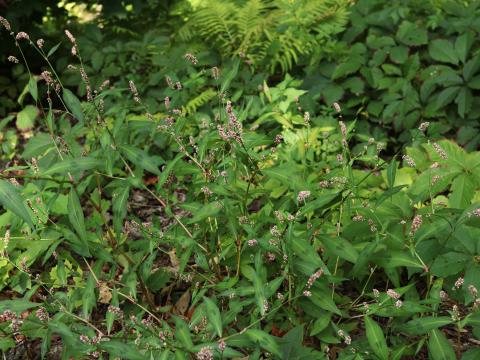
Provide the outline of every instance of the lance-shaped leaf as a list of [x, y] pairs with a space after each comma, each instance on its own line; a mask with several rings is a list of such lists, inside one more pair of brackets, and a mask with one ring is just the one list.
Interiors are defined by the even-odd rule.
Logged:
[[24, 220], [29, 226], [33, 228], [33, 222], [27, 208], [23, 202], [22, 198], [19, 194], [14, 186], [7, 181], [3, 180], [0, 180], [0, 202], [5, 209], [9, 210]]

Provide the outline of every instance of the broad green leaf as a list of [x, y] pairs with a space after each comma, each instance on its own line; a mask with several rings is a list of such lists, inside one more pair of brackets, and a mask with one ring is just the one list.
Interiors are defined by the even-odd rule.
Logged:
[[477, 73], [480, 68], [480, 55], [477, 55], [466, 63], [463, 69], [463, 76], [466, 81], [470, 81], [475, 74]]
[[456, 252], [450, 252], [436, 256], [434, 261], [431, 267], [430, 272], [434, 275], [438, 277], [445, 277], [457, 274], [463, 271], [467, 262], [469, 260], [469, 256], [465, 254]]
[[396, 171], [398, 166], [398, 162], [397, 161], [393, 159], [390, 163], [387, 168], [387, 178], [388, 186], [390, 189], [393, 188], [395, 181]]
[[471, 90], [467, 87], [461, 87], [460, 91], [458, 93], [457, 97], [455, 98], [455, 102], [457, 105], [457, 111], [461, 118], [464, 118], [466, 114], [470, 111], [472, 104], [473, 100], [473, 96]]
[[332, 315], [333, 314], [329, 312], [325, 312], [325, 314], [321, 316], [316, 320], [315, 321], [312, 327], [310, 334], [310, 336], [313, 336], [319, 333], [325, 329], [330, 323]]
[[383, 332], [380, 326], [373, 320], [370, 317], [366, 316], [365, 319], [366, 336], [370, 346], [375, 354], [381, 359], [388, 360], [389, 350]]
[[26, 130], [30, 129], [34, 126], [35, 120], [38, 114], [38, 108], [32, 105], [27, 105], [24, 109], [20, 111], [17, 115], [16, 125], [19, 130]]
[[480, 359], [480, 348], [472, 348], [474, 349], [470, 349], [463, 353], [462, 356], [461, 360], [476, 360]]
[[204, 297], [203, 299], [206, 307], [207, 317], [209, 321], [213, 326], [219, 337], [222, 337], [222, 321], [220, 311], [218, 307], [215, 303], [214, 301], [207, 297]]
[[113, 193], [112, 207], [113, 213], [113, 220], [115, 231], [116, 233], [120, 234], [123, 225], [123, 221], [127, 213], [127, 204], [130, 191], [130, 186], [125, 186], [116, 189]]
[[453, 86], [447, 88], [442, 91], [441, 91], [436, 100], [435, 106], [435, 110], [438, 110], [444, 107], [452, 102], [460, 91], [461, 87], [457, 86]]
[[29, 301], [25, 299], [16, 299], [14, 300], [6, 300], [0, 301], [0, 313], [2, 313], [6, 310], [9, 310], [17, 314], [19, 314], [26, 310], [36, 307], [40, 306], [41, 304]]
[[[110, 334], [112, 328], [114, 323], [115, 318], [116, 314], [110, 311], [107, 311], [106, 316], [106, 321], [107, 333]], [[113, 289], [112, 294], [112, 298], [110, 304], [117, 307], [119, 306], [118, 296], [118, 292], [117, 289]]]
[[122, 153], [126, 156], [129, 161], [138, 166], [152, 173], [160, 176], [161, 174], [159, 167], [164, 161], [158, 161], [139, 148], [127, 145], [123, 145], [119, 147]]
[[420, 335], [425, 334], [434, 329], [436, 329], [452, 323], [452, 318], [445, 316], [432, 317], [434, 316], [427, 316], [419, 318], [408, 321], [406, 324], [400, 326], [399, 329], [400, 331], [415, 335]]
[[174, 316], [175, 326], [175, 337], [187, 350], [191, 350], [193, 347], [193, 342], [191, 336], [190, 331], [186, 323], [180, 318], [176, 316]]
[[253, 275], [253, 283], [255, 294], [255, 299], [259, 310], [261, 315], [265, 315], [267, 309], [266, 306], [267, 299], [266, 299], [264, 291], [264, 285], [259, 275], [255, 272]]
[[17, 191], [17, 189], [9, 182], [5, 180], [0, 180], [0, 202], [5, 209], [9, 210], [18, 216], [22, 219], [32, 228], [34, 227], [32, 219], [28, 210], [24, 203], [22, 198]]
[[474, 195], [477, 185], [473, 177], [469, 174], [463, 174], [454, 178], [451, 188], [452, 192], [449, 199], [449, 203], [451, 207], [463, 209], [470, 205]]
[[238, 72], [240, 64], [240, 59], [235, 59], [233, 63], [230, 68], [229, 72], [224, 76], [221, 77], [222, 82], [221, 86], [220, 93], [224, 93], [230, 86], [230, 84], [232, 81], [236, 76]]
[[349, 241], [341, 237], [321, 236], [320, 239], [328, 252], [332, 253], [334, 255], [353, 263], [357, 262], [358, 256], [358, 252]]
[[429, 352], [432, 360], [456, 360], [456, 356], [454, 350], [445, 336], [439, 329], [435, 329], [430, 332], [428, 346]]
[[351, 60], [350, 61], [343, 63], [339, 64], [335, 69], [334, 74], [333, 72], [332, 79], [335, 80], [344, 77], [353, 73], [354, 73], [359, 70], [362, 65], [363, 64], [359, 61]]
[[69, 220], [76, 232], [84, 243], [88, 242], [87, 241], [87, 234], [85, 226], [84, 217], [83, 211], [78, 197], [75, 190], [71, 188], [68, 198], [68, 206], [67, 204], [69, 214], [68, 215]]
[[35, 136], [30, 139], [25, 146], [22, 154], [22, 158], [29, 161], [32, 157], [37, 157], [44, 154], [47, 150], [53, 146], [52, 141], [50, 135], [46, 134], [47, 133], [38, 132]]
[[334, 313], [341, 316], [341, 312], [338, 308], [331, 296], [325, 296], [325, 293], [318, 291], [317, 288], [312, 288], [312, 295], [308, 299], [312, 302], [317, 306], [326, 311]]
[[459, 60], [452, 43], [449, 41], [441, 39], [437, 39], [430, 42], [429, 47], [429, 53], [432, 58], [437, 61], [449, 63], [456, 65], [458, 64]]
[[144, 360], [146, 359], [145, 355], [141, 354], [136, 348], [136, 346], [132, 343], [126, 343], [122, 341], [114, 340], [109, 341], [105, 342], [104, 341], [100, 342], [99, 349], [103, 350], [107, 352], [112, 356], [128, 360]]
[[404, 267], [423, 268], [422, 263], [417, 259], [411, 256], [408, 252], [396, 251], [389, 251], [381, 261], [384, 267], [388, 268], [397, 267]]
[[83, 121], [84, 117], [82, 108], [80, 100], [79, 100], [75, 94], [68, 89], [64, 88], [63, 91], [63, 99], [68, 109], [75, 118], [80, 121]]
[[157, 188], [159, 188], [164, 185], [168, 178], [168, 177], [173, 169], [179, 160], [180, 161], [184, 156], [184, 154], [180, 153], [172, 160], [170, 160], [165, 168], [162, 172], [161, 175], [158, 180], [157, 184]]
[[296, 360], [314, 358], [313, 350], [310, 346], [309, 348], [303, 346], [304, 333], [304, 325], [298, 325], [290, 330], [287, 334], [280, 338], [278, 340], [283, 357], [281, 358], [284, 360]]
[[274, 337], [261, 330], [253, 329], [249, 329], [246, 333], [249, 338], [256, 343], [258, 343], [261, 347], [277, 357], [282, 358], [282, 354], [279, 346], [277, 342]]
[[418, 26], [419, 25], [408, 21], [403, 21], [399, 27], [396, 36], [399, 41], [404, 44], [410, 46], [417, 46], [427, 44], [428, 40], [428, 35], [427, 30], [423, 28]]
[[82, 291], [82, 304], [83, 316], [88, 319], [93, 309], [97, 303], [97, 299], [95, 293], [95, 288], [96, 282], [94, 277], [91, 272], [88, 276], [85, 287]]
[[466, 60], [469, 52], [474, 40], [474, 35], [469, 31], [468, 31], [456, 38], [455, 45], [455, 51], [458, 58], [464, 64]]
[[468, 87], [475, 90], [480, 90], [480, 75], [477, 75], [468, 82]]
[[314, 200], [308, 202], [302, 207], [301, 211], [306, 214], [312, 211], [328, 208], [341, 201], [342, 197], [340, 192], [336, 193], [323, 194], [316, 196]]
[[34, 77], [30, 77], [29, 81], [27, 86], [28, 86], [29, 91], [35, 101], [39, 100], [38, 99], [38, 93], [37, 82], [35, 78]]
[[42, 172], [42, 175], [62, 174], [66, 174], [69, 172], [76, 172], [89, 170], [96, 169], [100, 168], [104, 166], [104, 161], [95, 158], [87, 157], [83, 157], [81, 158], [71, 159], [67, 159], [59, 162]]
[[218, 202], [211, 202], [202, 206], [201, 208], [194, 212], [194, 217], [188, 221], [189, 224], [193, 223], [197, 223], [197, 222], [209, 217], [216, 215], [221, 209], [221, 204]]

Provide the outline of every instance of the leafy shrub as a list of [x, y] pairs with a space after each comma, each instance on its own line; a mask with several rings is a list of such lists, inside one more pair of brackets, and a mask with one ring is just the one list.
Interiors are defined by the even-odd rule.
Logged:
[[[318, 66], [306, 70], [313, 75], [307, 80], [308, 88], [320, 93], [328, 103], [342, 100], [348, 114], [359, 113], [360, 119], [369, 120], [361, 127], [374, 127], [383, 129], [392, 135], [398, 134], [398, 139], [402, 144], [410, 138], [408, 130], [424, 121], [436, 120], [435, 126], [430, 129], [431, 135], [439, 137], [443, 134], [454, 137], [469, 149], [475, 149], [479, 143], [478, 120], [480, 113], [478, 108], [479, 70], [480, 64], [478, 34], [480, 30], [478, 16], [480, 10], [478, 2], [442, 1], [400, 1], [364, 0], [356, 3], [351, 9], [350, 24], [342, 35], [342, 43], [336, 47], [333, 65], [320, 64], [322, 76], [318, 76]], [[343, 48], [344, 56], [339, 55]]]

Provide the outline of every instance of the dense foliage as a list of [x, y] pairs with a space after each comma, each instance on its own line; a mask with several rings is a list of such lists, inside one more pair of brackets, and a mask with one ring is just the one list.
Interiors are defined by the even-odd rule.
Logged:
[[478, 1], [403, 1], [365, 0], [354, 3], [340, 0], [297, 1], [271, 0], [166, 2], [153, 0], [132, 6], [109, 1], [68, 8], [55, 8], [55, 20], [45, 13], [30, 33], [22, 32], [24, 10], [14, 7], [0, 17], [2, 46], [6, 49], [1, 101], [0, 244], [0, 350], [9, 358], [232, 359], [477, 359], [480, 355], [480, 241], [480, 161], [477, 105], [479, 85]]

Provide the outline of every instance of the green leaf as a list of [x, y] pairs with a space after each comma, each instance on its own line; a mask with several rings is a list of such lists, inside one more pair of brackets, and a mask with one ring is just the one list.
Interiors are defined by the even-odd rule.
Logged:
[[366, 336], [370, 346], [375, 354], [381, 359], [388, 359], [389, 351], [383, 332], [380, 326], [373, 320], [370, 317], [366, 316], [365, 319]]
[[429, 53], [432, 58], [437, 61], [449, 63], [457, 65], [459, 61], [457, 54], [451, 42], [443, 39], [437, 39], [430, 42], [429, 47]]
[[254, 329], [250, 329], [245, 333], [251, 340], [260, 345], [264, 349], [276, 356], [282, 359], [282, 354], [279, 346], [277, 342], [274, 337], [261, 330]]
[[335, 80], [346, 76], [354, 73], [359, 70], [362, 65], [361, 61], [357, 61], [352, 60], [347, 62], [339, 64], [335, 69], [335, 70], [332, 75], [332, 80]]
[[219, 337], [222, 337], [222, 321], [220, 311], [218, 307], [212, 300], [207, 297], [203, 297], [206, 308], [207, 313], [207, 317], [210, 322], [214, 327], [216, 332]]
[[396, 171], [398, 166], [398, 162], [396, 160], [392, 160], [388, 166], [387, 169], [387, 178], [388, 186], [390, 189], [393, 188], [395, 181]]
[[34, 126], [35, 120], [38, 114], [38, 110], [35, 106], [31, 105], [27, 105], [24, 109], [17, 113], [16, 127], [21, 130], [28, 130], [32, 128]]
[[476, 360], [480, 359], [480, 348], [473, 348], [475, 349], [470, 349], [463, 353], [462, 356], [461, 360]]
[[416, 24], [412, 23], [408, 21], [403, 21], [399, 27], [396, 36], [399, 41], [404, 44], [410, 46], [417, 46], [427, 44], [428, 40], [428, 34], [425, 29], [420, 27]]
[[81, 157], [83, 158], [70, 159], [64, 160], [53, 165], [53, 166], [42, 172], [43, 175], [50, 175], [59, 173], [62, 174], [66, 174], [69, 172], [77, 172], [95, 169], [101, 168], [105, 164], [102, 160], [90, 157]]
[[113, 220], [115, 231], [119, 236], [123, 226], [123, 221], [127, 213], [127, 204], [130, 191], [130, 186], [125, 186], [116, 189], [113, 193], [112, 207], [113, 213]]
[[223, 77], [222, 75], [222, 83], [220, 91], [220, 93], [224, 93], [229, 87], [232, 81], [236, 76], [238, 72], [240, 64], [240, 59], [235, 59], [232, 65], [231, 64], [230, 71]]
[[75, 190], [72, 188], [70, 191], [68, 198], [68, 203], [67, 207], [69, 212], [68, 217], [70, 222], [82, 241], [85, 243], [87, 242], [87, 234], [84, 221], [84, 216], [80, 201], [77, 195]]
[[333, 314], [329, 312], [325, 312], [324, 314], [315, 320], [310, 333], [310, 337], [316, 335], [324, 330], [330, 323], [332, 315]]
[[[107, 333], [110, 334], [112, 328], [114, 323], [115, 317], [116, 316], [114, 312], [108, 311], [107, 311], [106, 315], [106, 319]], [[118, 296], [118, 292], [117, 289], [113, 289], [112, 294], [112, 298], [110, 304], [117, 307], [119, 306]]]
[[102, 342], [98, 345], [99, 349], [106, 351], [110, 356], [130, 360], [144, 360], [147, 358], [142, 354], [136, 350], [136, 346], [132, 344], [116, 340], [112, 340], [107, 342]]
[[316, 211], [328, 208], [341, 201], [342, 197], [340, 191], [335, 193], [323, 194], [316, 196], [314, 200], [309, 202], [303, 206], [301, 211], [306, 214], [312, 211]]
[[333, 299], [329, 296], [325, 296], [325, 292], [321, 293], [316, 287], [314, 289], [312, 286], [312, 295], [308, 299], [316, 305], [322, 309], [332, 313], [334, 313], [341, 316], [341, 312], [338, 308]]
[[80, 101], [75, 94], [68, 89], [64, 88], [63, 91], [63, 99], [67, 107], [71, 113], [77, 120], [82, 121], [83, 121], [84, 117], [83, 112]]
[[22, 158], [26, 160], [30, 160], [31, 158], [39, 156], [44, 154], [47, 150], [53, 146], [52, 141], [50, 135], [46, 134], [47, 133], [38, 132], [34, 137], [30, 138], [26, 145], [25, 144], [24, 150], [22, 154]]
[[314, 358], [313, 349], [309, 347], [309, 348], [303, 346], [304, 332], [304, 325], [298, 325], [290, 330], [290, 331], [281, 338], [277, 339], [280, 345], [280, 349], [282, 353], [282, 360], [296, 360]]
[[432, 360], [456, 360], [456, 356], [454, 351], [449, 342], [443, 333], [439, 329], [435, 329], [430, 332], [430, 336], [429, 340], [428, 345], [429, 352]]
[[22, 219], [32, 228], [34, 227], [32, 219], [28, 210], [24, 203], [22, 198], [17, 191], [17, 189], [9, 182], [5, 180], [0, 180], [0, 202], [5, 209], [9, 210], [18, 216]]
[[95, 288], [96, 282], [94, 277], [92, 273], [90, 273], [87, 279], [85, 287], [82, 292], [82, 305], [83, 315], [85, 318], [89, 318], [91, 313], [93, 309], [96, 305], [97, 301], [95, 293]]
[[334, 255], [353, 263], [357, 261], [358, 257], [358, 253], [351, 243], [345, 239], [341, 237], [320, 236], [320, 239], [328, 252], [332, 253]]
[[470, 89], [467, 87], [461, 87], [461, 88], [455, 100], [455, 104], [456, 102], [458, 106], [458, 114], [459, 114], [461, 118], [465, 118], [465, 116], [470, 110], [472, 105], [473, 99], [472, 93]]
[[480, 75], [478, 75], [476, 76], [467, 83], [468, 87], [475, 90], [480, 90]]
[[47, 54], [47, 58], [54, 54], [61, 44], [61, 42], [58, 43], [50, 49], [48, 53]]
[[458, 208], [462, 209], [467, 207], [471, 202], [477, 188], [475, 180], [472, 175], [464, 173], [454, 178], [451, 188], [452, 192], [449, 199], [449, 205], [454, 208]]
[[150, 156], [144, 151], [139, 148], [127, 145], [123, 145], [119, 147], [122, 153], [126, 156], [129, 161], [138, 166], [154, 174], [161, 176], [161, 171], [160, 173], [159, 166], [164, 163], [163, 159], [160, 161]]
[[29, 301], [25, 299], [17, 299], [13, 300], [6, 300], [0, 301], [0, 313], [2, 313], [6, 310], [9, 310], [17, 314], [19, 314], [29, 309], [40, 306], [41, 304]]
[[187, 350], [191, 350], [193, 347], [193, 342], [191, 336], [190, 331], [186, 323], [180, 318], [176, 316], [174, 316], [175, 326], [175, 338], [180, 341], [180, 342]]
[[194, 212], [195, 216], [187, 222], [190, 224], [193, 223], [196, 223], [208, 217], [211, 217], [215, 215], [219, 212], [220, 212], [221, 207], [220, 203], [215, 201], [215, 202], [208, 203], [202, 206], [201, 208]]
[[456, 39], [455, 44], [455, 51], [458, 58], [463, 63], [465, 63], [467, 57], [474, 40], [474, 35], [469, 31], [467, 31]]
[[453, 86], [447, 88], [442, 91], [441, 91], [436, 100], [435, 106], [435, 110], [438, 110], [444, 107], [452, 102], [460, 91], [461, 87], [457, 86]]
[[391, 251], [386, 254], [386, 256], [379, 261], [382, 263], [385, 268], [400, 267], [404, 267], [423, 268], [422, 263], [417, 259], [411, 256], [409, 253], [400, 251]]
[[476, 74], [480, 67], [480, 55], [477, 55], [466, 63], [463, 69], [463, 76], [466, 81], [469, 81]]
[[405, 324], [399, 327], [399, 331], [406, 332], [413, 335], [420, 335], [425, 334], [432, 330], [439, 328], [452, 323], [452, 318], [445, 316], [432, 317], [434, 316], [425, 316], [425, 317], [414, 319], [409, 321]]
[[450, 252], [443, 254], [436, 257], [430, 269], [432, 275], [439, 277], [445, 277], [457, 274], [464, 270], [466, 264], [469, 258], [466, 254], [455, 252]]
[[35, 101], [39, 100], [38, 99], [38, 93], [37, 82], [35, 78], [34, 77], [30, 77], [29, 81], [27, 86], [28, 86], [29, 91]]

